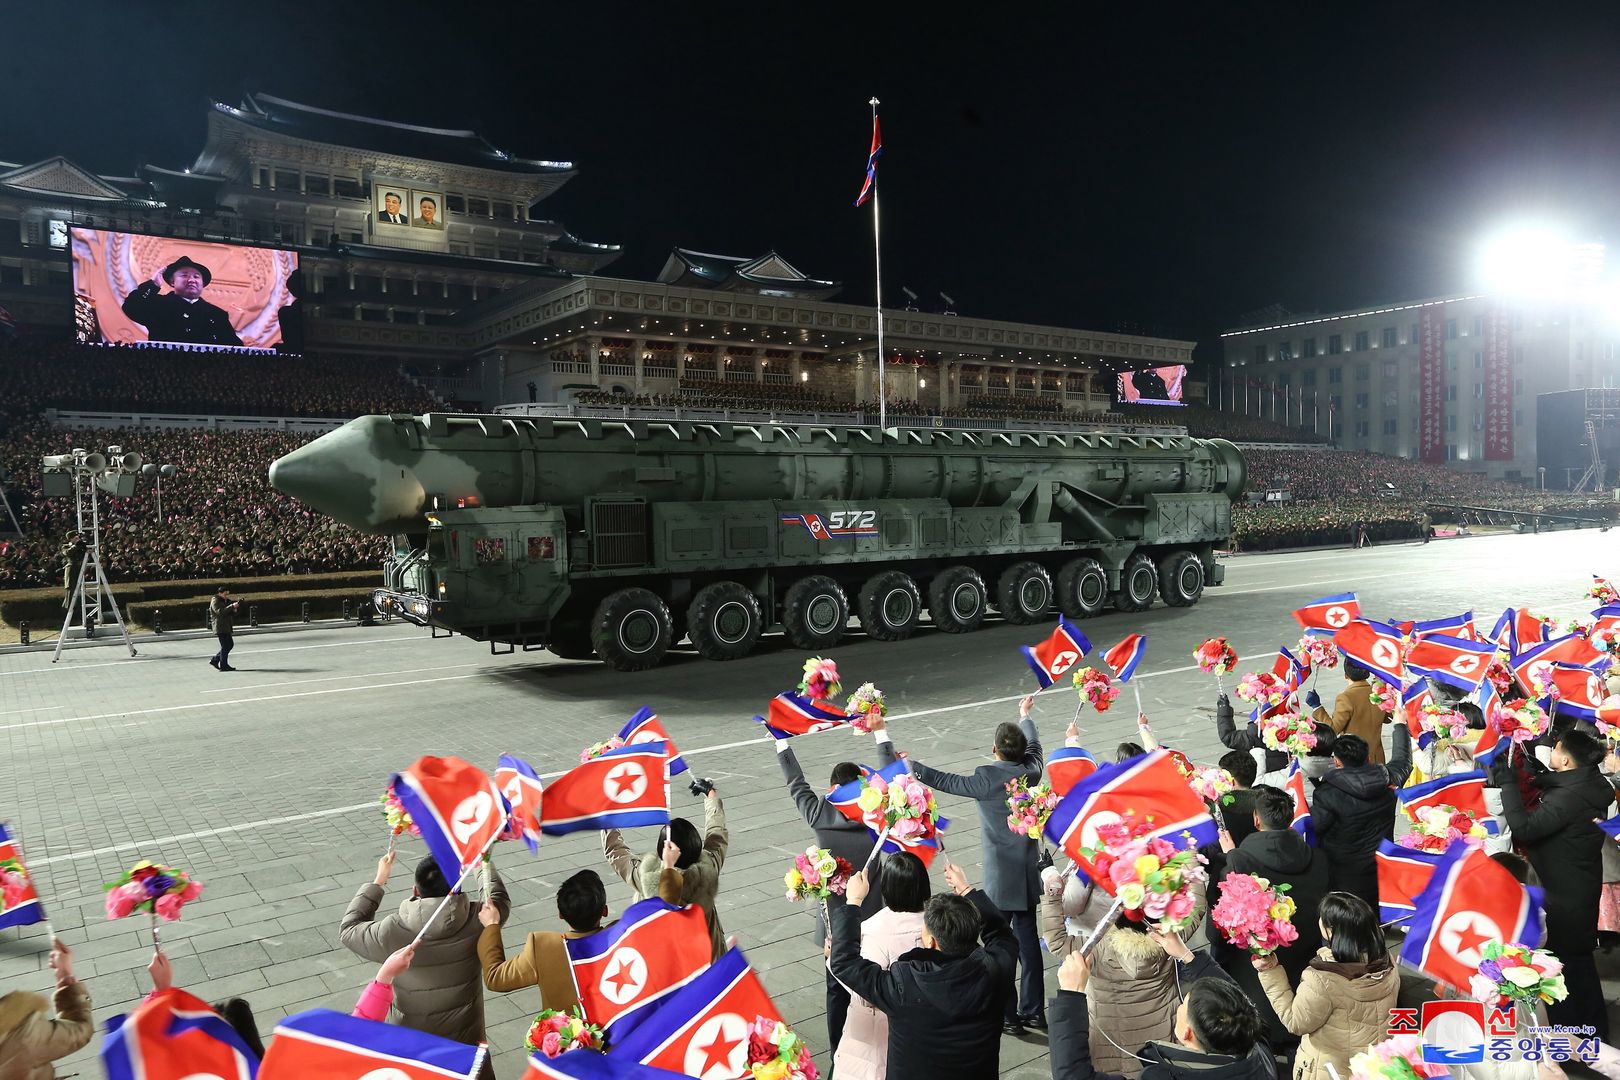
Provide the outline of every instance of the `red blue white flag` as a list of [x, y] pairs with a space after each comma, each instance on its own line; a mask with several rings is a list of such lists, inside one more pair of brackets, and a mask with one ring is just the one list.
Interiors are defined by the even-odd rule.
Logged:
[[1145, 654], [1146, 638], [1143, 634], [1132, 633], [1105, 653], [1104, 659], [1109, 668], [1113, 671], [1118, 682], [1127, 684]]
[[1051, 813], [1044, 830], [1088, 875], [1095, 877], [1093, 865], [1081, 849], [1097, 847], [1097, 827], [1120, 822], [1128, 813], [1150, 823], [1149, 837], [1163, 837], [1178, 847], [1195, 847], [1215, 841], [1218, 832], [1205, 802], [1192, 792], [1167, 751], [1160, 749], [1097, 772], [1076, 784]]
[[1415, 898], [1427, 887], [1435, 868], [1446, 856], [1440, 853], [1426, 853], [1385, 840], [1380, 842], [1375, 858], [1379, 895], [1380, 921], [1388, 923], [1411, 915], [1415, 910]]
[[538, 1053], [531, 1058], [521, 1080], [686, 1080], [685, 1075], [642, 1064], [631, 1059], [605, 1055], [598, 1051], [580, 1048], [549, 1059]]
[[729, 1080], [750, 1075], [748, 1063], [750, 1025], [758, 1018], [780, 1023], [781, 1015], [741, 951], [734, 946], [694, 979], [669, 996], [635, 1029], [615, 1042], [609, 1052], [610, 1057], [626, 1058], [701, 1080]]
[[1549, 624], [1525, 608], [1508, 607], [1496, 622], [1490, 635], [1491, 640], [1507, 648], [1510, 655], [1519, 653], [1548, 640]]
[[153, 993], [130, 1014], [109, 1019], [101, 1051], [102, 1062], [109, 1080], [193, 1080], [199, 1076], [225, 1080], [252, 1080], [257, 1076], [268, 1076], [255, 1055], [230, 1025], [206, 1002], [182, 990], [172, 989]]
[[526, 761], [511, 755], [501, 755], [493, 778], [511, 808], [507, 828], [501, 839], [522, 839], [533, 853], [538, 851], [538, 842], [541, 835], [541, 815], [543, 811], [543, 784], [533, 767]]
[[864, 181], [854, 205], [858, 207], [864, 204], [875, 192], [877, 163], [882, 151], [882, 144], [878, 117], [874, 111], [871, 142]]
[[1488, 777], [1482, 770], [1473, 772], [1445, 774], [1431, 780], [1397, 789], [1397, 797], [1408, 814], [1415, 816], [1418, 811], [1449, 804], [1459, 810], [1471, 812], [1489, 829], [1494, 829], [1494, 822], [1484, 801], [1484, 790]]
[[[1590, 668], [1562, 663], [1554, 663], [1552, 669], [1552, 679], [1559, 695], [1556, 705], [1557, 711], [1590, 721], [1597, 719], [1606, 697], [1606, 685], [1603, 676]], [[1550, 710], [1554, 703], [1544, 698], [1542, 704], [1544, 709]]]
[[1414, 739], [1418, 739], [1420, 748], [1424, 748], [1434, 740], [1434, 733], [1422, 731], [1421, 720], [1424, 707], [1433, 703], [1433, 695], [1426, 680], [1420, 679], [1402, 691], [1401, 698], [1403, 711], [1409, 732]]
[[1355, 593], [1343, 593], [1318, 599], [1294, 611], [1293, 615], [1297, 622], [1307, 631], [1314, 634], [1330, 637], [1361, 616], [1359, 604]]
[[440, 1080], [477, 1077], [488, 1050], [407, 1028], [364, 1019], [329, 1010], [315, 1009], [289, 1016], [277, 1025], [259, 1069], [259, 1080], [309, 1080], [313, 1078], [386, 1078], [390, 1080]]
[[1099, 770], [1099, 764], [1093, 756], [1082, 747], [1065, 747], [1052, 751], [1046, 762], [1046, 775], [1052, 791], [1060, 797], [1069, 793], [1075, 785]]
[[1389, 624], [1372, 620], [1356, 619], [1334, 635], [1334, 643], [1341, 653], [1360, 664], [1383, 681], [1398, 688], [1402, 686], [1403, 663], [1401, 652], [1401, 635], [1395, 627]]
[[403, 772], [392, 777], [396, 795], [419, 828], [430, 853], [450, 882], [458, 881], [465, 870], [475, 864], [507, 827], [507, 804], [493, 780], [481, 770], [460, 758], [424, 756]]
[[1534, 645], [1512, 656], [1510, 665], [1521, 686], [1527, 689], [1533, 689], [1531, 670], [1539, 664], [1551, 665], [1560, 663], [1580, 667], [1591, 667], [1600, 661], [1607, 662], [1607, 656], [1593, 646], [1581, 635], [1573, 633]]
[[45, 914], [31, 877], [17, 849], [4, 826], [0, 824], [0, 929], [34, 924], [45, 920]]
[[821, 703], [789, 691], [778, 695], [769, 702], [767, 716], [754, 716], [755, 722], [763, 724], [770, 735], [777, 740], [813, 733], [849, 724], [852, 718], [835, 706]]
[[545, 789], [542, 799], [541, 831], [546, 835], [558, 836], [576, 832], [669, 824], [669, 785], [665, 761], [666, 750], [663, 743], [641, 743], [610, 750], [569, 770]]
[[1306, 779], [1298, 759], [1294, 758], [1290, 762], [1286, 780], [1283, 788], [1290, 796], [1293, 802], [1293, 813], [1290, 824], [1291, 828], [1302, 835], [1306, 842], [1315, 845], [1314, 827], [1306, 790]]
[[1611, 816], [1596, 823], [1598, 828], [1608, 836], [1616, 840], [1620, 840], [1620, 816]]
[[1478, 641], [1479, 635], [1474, 623], [1472, 610], [1459, 615], [1435, 620], [1414, 622], [1412, 630], [1412, 636], [1416, 641], [1437, 634]]
[[1492, 643], [1435, 633], [1418, 640], [1412, 645], [1406, 661], [1408, 667], [1413, 673], [1454, 686], [1468, 692], [1474, 692], [1484, 678], [1497, 647]]
[[848, 819], [859, 824], [866, 824], [864, 816], [857, 803], [865, 781], [874, 776], [882, 778], [885, 783], [890, 783], [897, 777], [910, 772], [908, 762], [904, 759], [899, 759], [879, 770], [873, 770], [865, 766], [860, 766], [863, 779], [858, 779], [833, 788], [826, 797], [827, 802]]
[[1042, 690], [1049, 687], [1070, 670], [1091, 650], [1092, 645], [1083, 633], [1065, 618], [1060, 615], [1057, 627], [1049, 637], [1037, 645], [1020, 647], [1020, 651], [1035, 674]]
[[616, 923], [594, 934], [564, 941], [578, 998], [588, 1021], [602, 1026], [611, 1043], [616, 1042], [654, 1011], [660, 1001], [693, 979], [711, 960], [711, 942], [703, 910], [696, 905], [676, 907], [655, 896], [629, 905]]
[[660, 742], [665, 745], [668, 756], [668, 770], [671, 777], [687, 771], [689, 767], [684, 761], [657, 714], [650, 707], [642, 706], [620, 730], [619, 736], [627, 744]]
[[1473, 755], [1476, 766], [1482, 769], [1489, 769], [1506, 744], [1502, 742], [1501, 731], [1496, 727], [1488, 723], [1486, 728], [1480, 735], [1473, 751]]
[[1428, 885], [1414, 899], [1414, 911], [1399, 959], [1448, 986], [1465, 991], [1483, 959], [1480, 948], [1490, 941], [1517, 943], [1533, 948], [1540, 944], [1543, 892], [1538, 888], [1521, 885], [1510, 872], [1479, 848], [1460, 846], [1437, 864]]
[[[949, 820], [941, 816], [926, 831], [915, 836], [901, 838], [892, 832], [885, 837], [881, 850], [885, 852], [907, 851], [918, 857], [926, 866], [930, 866], [940, 847], [935, 834], [949, 826]], [[828, 802], [847, 818], [864, 825], [875, 840], [881, 831], [881, 824], [877, 825], [859, 810], [858, 802], [863, 785], [862, 779], [835, 788], [827, 797]], [[892, 784], [899, 776], [911, 774], [907, 759], [902, 758], [877, 771], [861, 767], [866, 783], [873, 777], [881, 778], [887, 784]]]

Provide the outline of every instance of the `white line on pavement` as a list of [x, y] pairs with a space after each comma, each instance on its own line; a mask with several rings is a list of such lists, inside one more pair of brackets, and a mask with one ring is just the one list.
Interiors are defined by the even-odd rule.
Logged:
[[[50, 664], [35, 668], [22, 668], [12, 671], [0, 672], [0, 677], [65, 671], [70, 672], [112, 666], [120, 666], [135, 662], [150, 662], [158, 660], [191, 660], [197, 657], [169, 655], [159, 657], [148, 654], [100, 663]], [[386, 640], [353, 641], [267, 648], [250, 647], [243, 650], [245, 654], [257, 655], [282, 652], [343, 647], [377, 647], [416, 643], [419, 638], [403, 636]], [[204, 642], [208, 648], [216, 648], [213, 637], [189, 639], [174, 639], [178, 641], [196, 640]], [[149, 646], [153, 642], [141, 642], [142, 647]], [[244, 640], [251, 641], [252, 637], [244, 636]], [[68, 652], [81, 651], [76, 647]]]
[[350, 674], [319, 678], [240, 686], [232, 686], [198, 691], [205, 695], [236, 692], [244, 690], [290, 686], [299, 686], [328, 681], [340, 681], [403, 674], [413, 674], [426, 671], [446, 670], [481, 666], [481, 662], [425, 667], [418, 667], [389, 671]]

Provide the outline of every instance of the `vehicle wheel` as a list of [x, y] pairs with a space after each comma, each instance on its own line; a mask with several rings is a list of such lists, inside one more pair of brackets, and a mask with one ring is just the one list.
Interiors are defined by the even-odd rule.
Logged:
[[816, 652], [830, 648], [837, 643], [845, 632], [849, 615], [849, 602], [843, 590], [832, 578], [821, 575], [814, 575], [795, 582], [786, 592], [783, 603], [782, 621], [787, 639], [795, 648]]
[[858, 607], [859, 617], [864, 630], [873, 639], [885, 641], [903, 640], [912, 635], [918, 625], [922, 604], [919, 590], [911, 577], [900, 571], [886, 571], [873, 576], [863, 585], [859, 595]]
[[987, 610], [987, 591], [981, 576], [969, 566], [955, 566], [943, 570], [932, 579], [929, 586], [929, 610], [934, 626], [948, 633], [966, 633], [979, 629]]
[[1015, 564], [1004, 571], [997, 581], [997, 610], [1010, 623], [1026, 625], [1039, 621], [1050, 608], [1053, 597], [1053, 585], [1049, 573], [1038, 563], [1028, 561]]
[[723, 580], [706, 586], [696, 593], [687, 611], [688, 635], [699, 653], [710, 660], [733, 660], [745, 656], [753, 650], [763, 630], [764, 623], [760, 604], [755, 596], [741, 584]]
[[1203, 565], [1195, 553], [1187, 551], [1178, 551], [1170, 554], [1160, 562], [1158, 569], [1160, 595], [1166, 604], [1172, 606], [1191, 606], [1199, 600], [1205, 584], [1205, 575]]
[[562, 659], [585, 660], [594, 659], [596, 654], [591, 642], [590, 628], [575, 618], [552, 623], [547, 649]]
[[670, 613], [666, 604], [655, 594], [645, 588], [629, 588], [610, 594], [596, 608], [591, 627], [591, 639], [595, 652], [605, 663], [619, 671], [635, 671], [649, 669], [660, 663], [672, 643], [673, 633]]
[[1158, 582], [1157, 570], [1150, 557], [1143, 553], [1138, 552], [1127, 559], [1121, 572], [1121, 589], [1112, 596], [1115, 608], [1123, 612], [1138, 612], [1148, 610], [1152, 605]]
[[1061, 568], [1057, 581], [1057, 603], [1064, 615], [1073, 618], [1086, 618], [1099, 614], [1108, 598], [1108, 581], [1106, 571], [1095, 558], [1081, 557], [1072, 560]]

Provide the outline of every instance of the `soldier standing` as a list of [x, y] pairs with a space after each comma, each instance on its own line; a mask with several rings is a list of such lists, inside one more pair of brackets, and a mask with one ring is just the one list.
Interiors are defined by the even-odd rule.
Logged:
[[62, 546], [60, 553], [63, 561], [63, 581], [64, 593], [62, 605], [65, 610], [71, 606], [72, 598], [79, 581], [80, 572], [87, 549], [85, 542], [78, 533], [71, 533]]
[[240, 601], [231, 600], [227, 586], [220, 586], [210, 604], [210, 612], [213, 618], [214, 630], [219, 642], [219, 650], [208, 662], [221, 672], [237, 670], [228, 663], [229, 654], [233, 646], [234, 617]]

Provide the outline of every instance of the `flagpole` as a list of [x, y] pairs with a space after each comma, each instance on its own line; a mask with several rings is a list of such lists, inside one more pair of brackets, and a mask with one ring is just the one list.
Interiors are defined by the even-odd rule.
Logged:
[[[872, 176], [872, 215], [874, 244], [877, 347], [878, 392], [879, 402], [880, 429], [886, 429], [886, 382], [884, 322], [881, 294], [881, 258], [879, 216], [879, 186], [875, 170]], [[874, 96], [869, 100], [875, 129], [879, 100]]]

